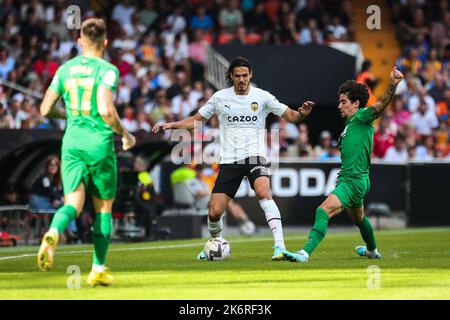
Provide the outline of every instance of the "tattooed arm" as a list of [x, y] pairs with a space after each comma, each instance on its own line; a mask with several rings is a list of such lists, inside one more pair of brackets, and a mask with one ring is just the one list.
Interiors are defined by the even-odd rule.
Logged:
[[383, 96], [380, 101], [379, 101], [371, 106], [374, 117], [377, 118], [380, 116], [390, 103], [395, 93], [397, 86], [403, 78], [403, 74], [394, 67], [390, 74], [390, 83], [388, 88]]

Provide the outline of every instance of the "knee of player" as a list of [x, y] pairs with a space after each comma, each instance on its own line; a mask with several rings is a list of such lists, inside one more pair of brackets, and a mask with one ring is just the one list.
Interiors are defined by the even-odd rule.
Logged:
[[214, 220], [219, 219], [222, 215], [224, 210], [223, 209], [220, 205], [212, 203], [211, 202], [209, 206], [208, 215], [212, 218], [214, 218]]
[[268, 200], [272, 200], [272, 196], [270, 190], [257, 190], [256, 192], [255, 190], [256, 196], [258, 199], [259, 200], [267, 199]]

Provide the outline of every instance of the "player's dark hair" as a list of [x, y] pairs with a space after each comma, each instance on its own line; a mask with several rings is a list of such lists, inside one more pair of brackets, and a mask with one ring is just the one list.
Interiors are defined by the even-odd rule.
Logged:
[[103, 40], [105, 39], [106, 33], [106, 25], [104, 20], [103, 19], [95, 18], [89, 18], [82, 23], [81, 27], [81, 31], [82, 35], [88, 38], [91, 42], [95, 44], [100, 45]]
[[248, 68], [250, 73], [252, 73], [252, 67], [250, 61], [245, 58], [241, 56], [237, 56], [239, 57], [235, 57], [231, 62], [227, 71], [225, 75], [226, 76], [226, 80], [230, 86], [234, 84], [233, 83], [231, 75], [234, 68], [239, 67], [246, 67]]
[[368, 90], [366, 86], [357, 82], [353, 80], [348, 80], [339, 87], [338, 95], [342, 94], [346, 94], [352, 103], [358, 100], [360, 102], [359, 107], [360, 108], [365, 108], [369, 98], [369, 94]]

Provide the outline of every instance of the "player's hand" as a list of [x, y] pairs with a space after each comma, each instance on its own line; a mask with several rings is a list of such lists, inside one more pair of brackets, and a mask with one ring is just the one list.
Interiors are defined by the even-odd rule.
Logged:
[[154, 133], [156, 133], [160, 130], [169, 130], [173, 128], [173, 123], [159, 123], [161, 124], [157, 124], [152, 128], [152, 132]]
[[390, 80], [392, 85], [398, 85], [404, 77], [402, 73], [394, 66], [390, 74]]
[[136, 141], [135, 137], [127, 132], [122, 138], [122, 147], [124, 151], [126, 151], [130, 149], [135, 145]]
[[302, 104], [302, 105], [298, 110], [298, 111], [301, 115], [303, 119], [307, 117], [311, 112], [313, 107], [315, 106], [315, 103], [311, 101], [307, 101]]

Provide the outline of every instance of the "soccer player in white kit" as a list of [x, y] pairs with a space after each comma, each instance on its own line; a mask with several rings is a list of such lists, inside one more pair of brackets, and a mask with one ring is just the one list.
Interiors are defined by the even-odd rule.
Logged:
[[[231, 61], [226, 77], [231, 87], [216, 92], [198, 111], [195, 115], [177, 122], [158, 124], [152, 129], [155, 133], [162, 129], [192, 129], [196, 121], [205, 122], [214, 115], [218, 116], [220, 127], [220, 162], [219, 173], [212, 191], [208, 212], [208, 227], [211, 237], [222, 237], [223, 224], [222, 216], [230, 200], [234, 198], [243, 178], [247, 176], [251, 186], [255, 192], [261, 207], [265, 213], [266, 219], [273, 234], [274, 242], [272, 260], [284, 260], [282, 252], [285, 248], [280, 212], [271, 195], [269, 173], [266, 167], [265, 120], [270, 112], [293, 123], [297, 123], [305, 119], [310, 113], [314, 104], [310, 101], [304, 102], [302, 106], [296, 111], [281, 103], [269, 92], [250, 86], [250, 82], [252, 78], [252, 67], [249, 61], [242, 57], [236, 57]], [[207, 258], [206, 253], [202, 250], [198, 256], [199, 261]]]

